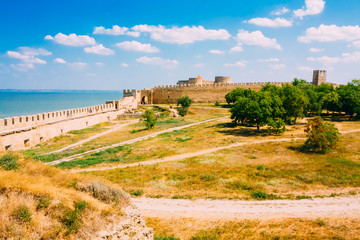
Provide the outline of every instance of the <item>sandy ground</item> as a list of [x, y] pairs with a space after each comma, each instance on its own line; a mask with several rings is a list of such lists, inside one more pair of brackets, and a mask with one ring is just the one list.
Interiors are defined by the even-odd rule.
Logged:
[[306, 218], [329, 217], [360, 217], [360, 196], [354, 196], [350, 197], [318, 198], [311, 200], [307, 199], [301, 200], [275, 200], [257, 201], [223, 200], [207, 200], [201, 199], [193, 201], [192, 200], [172, 199], [132, 198], [133, 203], [137, 206], [144, 216], [149, 217], [158, 217], [163, 218], [180, 217], [206, 219], [216, 220], [217, 219], [227, 220], [240, 219], [255, 219], [259, 218], [263, 219], [280, 218], [284, 217], [289, 218]]
[[71, 161], [89, 154], [98, 152], [103, 151], [109, 148], [112, 148], [125, 145], [130, 144], [148, 139], [152, 137], [155, 137], [161, 134], [187, 128], [212, 121], [220, 120], [229, 117], [222, 117], [220, 118], [216, 118], [203, 121], [190, 124], [178, 127], [171, 128], [157, 132], [144, 136], [126, 141], [125, 141], [108, 146], [103, 147], [88, 151], [78, 154], [72, 155], [71, 157], [65, 158], [51, 162], [45, 163], [46, 164], [50, 165], [54, 165], [58, 164], [62, 162], [66, 162]]
[[108, 130], [94, 135], [90, 137], [75, 143], [64, 147], [60, 149], [50, 152], [45, 155], [47, 155], [55, 153], [58, 153], [68, 149], [73, 148], [77, 146], [81, 145], [92, 140], [100, 137], [110, 133], [118, 130], [128, 125], [139, 122], [139, 120], [133, 120], [129, 122], [128, 123], [116, 125], [112, 127]]

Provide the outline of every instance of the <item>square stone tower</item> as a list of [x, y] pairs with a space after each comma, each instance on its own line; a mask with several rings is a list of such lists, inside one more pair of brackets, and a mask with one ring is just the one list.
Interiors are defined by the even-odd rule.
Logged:
[[314, 70], [313, 73], [313, 79], [312, 84], [316, 86], [321, 85], [321, 84], [326, 82], [326, 70]]

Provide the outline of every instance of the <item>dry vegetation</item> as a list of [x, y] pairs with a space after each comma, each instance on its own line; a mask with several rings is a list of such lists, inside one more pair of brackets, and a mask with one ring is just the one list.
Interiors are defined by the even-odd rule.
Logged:
[[187, 240], [189, 239], [194, 240], [227, 240], [250, 239], [277, 239], [281, 240], [288, 239], [360, 239], [360, 219], [330, 218], [300, 219], [291, 219], [255, 220], [221, 221], [200, 221], [196, 219], [170, 219], [148, 218], [147, 221], [148, 225], [154, 229], [156, 238], [172, 236], [176, 239]]
[[115, 214], [119, 220], [124, 219], [123, 212], [124, 207], [128, 206], [130, 202], [129, 196], [119, 188], [109, 183], [105, 184], [98, 181], [98, 179], [64, 172], [58, 169], [44, 165], [44, 164], [22, 159], [21, 156], [13, 155], [12, 161], [17, 161], [21, 164], [4, 171], [4, 167], [0, 167], [0, 239], [60, 239], [64, 238], [71, 239], [84, 239], [103, 228], [113, 219]]

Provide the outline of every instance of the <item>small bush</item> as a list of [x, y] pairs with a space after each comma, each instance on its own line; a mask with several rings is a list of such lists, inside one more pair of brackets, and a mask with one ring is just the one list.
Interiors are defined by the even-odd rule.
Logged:
[[81, 214], [85, 209], [87, 204], [86, 203], [85, 201], [80, 201], [74, 204], [75, 209], [66, 213], [62, 220], [63, 223], [67, 228], [68, 229], [67, 234], [71, 234], [73, 232], [78, 230], [82, 225], [82, 221], [80, 220]]
[[286, 131], [284, 120], [280, 119], [277, 121], [270, 119], [268, 125], [268, 131], [269, 133], [278, 135]]
[[334, 147], [335, 147], [339, 139], [339, 132], [337, 128], [336, 128], [334, 124], [323, 121], [319, 116], [313, 120], [311, 120], [307, 123], [305, 131], [307, 135], [307, 139], [303, 147], [307, 151], [312, 151], [321, 153], [325, 153]]
[[125, 203], [129, 203], [130, 201], [129, 195], [123, 191], [122, 190], [113, 188], [101, 182], [91, 182], [85, 186], [78, 184], [80, 185], [75, 188], [82, 191], [90, 193], [91, 195], [97, 199], [98, 199], [107, 203], [113, 203], [118, 204]]
[[267, 194], [266, 192], [258, 191], [256, 192], [252, 192], [252, 194], [251, 194], [253, 198], [261, 200], [269, 199], [271, 200], [276, 199], [280, 199], [280, 197], [275, 194]]
[[178, 108], [178, 111], [179, 115], [184, 117], [187, 113], [188, 112], [188, 108], [183, 107], [179, 107], [181, 108]]
[[220, 106], [220, 104], [217, 100], [215, 103], [215, 106]]
[[142, 117], [143, 117], [143, 119], [145, 123], [145, 125], [147, 129], [151, 129], [154, 128], [157, 122], [157, 119], [154, 111], [152, 110], [146, 110]]
[[189, 96], [184, 96], [177, 99], [177, 105], [181, 105], [183, 108], [187, 108], [190, 107], [191, 103], [192, 103], [192, 99], [189, 98]]
[[158, 236], [153, 239], [155, 240], [181, 240], [178, 238], [173, 237], [175, 236], [169, 236], [165, 237], [161, 236]]
[[12, 154], [13, 153], [9, 153], [0, 158], [0, 167], [4, 169], [5, 170], [13, 170], [17, 169], [20, 165], [17, 161], [17, 157]]
[[298, 195], [297, 197], [296, 195], [296, 200], [308, 199], [312, 199], [312, 197], [311, 196], [303, 195]]
[[27, 206], [23, 205], [15, 209], [12, 214], [13, 217], [22, 222], [30, 222], [32, 218], [32, 215], [30, 210]]
[[40, 198], [40, 199], [36, 208], [37, 210], [41, 209], [46, 208], [50, 205], [51, 201], [51, 199], [47, 197], [44, 197]]
[[139, 130], [134, 129], [130, 131], [131, 134], [139, 132]]
[[145, 193], [144, 192], [142, 189], [136, 189], [138, 190], [130, 190], [130, 195], [133, 196], [138, 196], [136, 197], [141, 196]]

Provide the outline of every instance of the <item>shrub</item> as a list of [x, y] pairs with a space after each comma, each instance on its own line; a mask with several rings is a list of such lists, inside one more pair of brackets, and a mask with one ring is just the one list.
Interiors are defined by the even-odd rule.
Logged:
[[156, 124], [157, 120], [155, 113], [153, 110], [146, 110], [142, 117], [143, 117], [144, 121], [145, 121], [145, 125], [147, 129], [151, 129], [154, 128], [155, 124]]
[[318, 152], [322, 153], [326, 153], [336, 145], [339, 139], [339, 132], [337, 128], [336, 128], [334, 124], [323, 121], [319, 116], [313, 120], [309, 120], [306, 126], [305, 131], [307, 135], [307, 139], [304, 145], [304, 150]]
[[158, 236], [153, 239], [155, 240], [181, 240], [178, 238], [173, 237], [175, 236], [168, 236], [164, 237], [162, 236]]
[[178, 107], [178, 112], [180, 116], [185, 116], [187, 114], [188, 108], [180, 107], [179, 109]]
[[30, 222], [32, 218], [32, 216], [31, 212], [27, 206], [23, 205], [15, 209], [12, 214], [13, 217], [22, 222]]
[[220, 106], [220, 104], [217, 100], [215, 103], [215, 106]]
[[278, 121], [271, 119], [270, 118], [268, 125], [269, 125], [268, 129], [269, 133], [272, 133], [278, 135], [286, 131], [285, 124], [283, 120], [281, 119], [278, 120]]
[[0, 158], [0, 167], [4, 169], [5, 170], [12, 170], [17, 169], [20, 165], [17, 161], [17, 157], [12, 154], [13, 153], [9, 153]]
[[192, 98], [191, 100], [188, 96], [184, 96], [177, 99], [177, 105], [181, 105], [183, 108], [187, 108], [190, 107], [190, 106], [192, 102]]
[[50, 204], [51, 203], [51, 199], [47, 197], [41, 197], [39, 201], [36, 209], [38, 210], [43, 208], [47, 208]]
[[87, 205], [85, 201], [79, 201], [74, 204], [75, 209], [66, 213], [62, 220], [63, 224], [68, 228], [67, 234], [71, 234], [74, 231], [76, 231], [81, 227], [82, 223], [80, 219], [81, 215], [81, 213], [85, 210], [86, 206]]
[[142, 196], [144, 193], [145, 192], [141, 189], [137, 189], [139, 190], [130, 190], [130, 195], [135, 196]]

